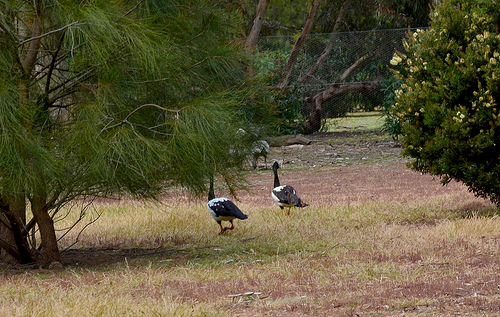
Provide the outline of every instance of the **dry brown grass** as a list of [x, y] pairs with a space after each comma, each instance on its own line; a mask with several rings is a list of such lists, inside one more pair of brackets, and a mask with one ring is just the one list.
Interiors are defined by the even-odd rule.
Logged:
[[[493, 205], [470, 194], [464, 186], [454, 182], [444, 187], [436, 179], [410, 171], [398, 160], [379, 164], [371, 164], [293, 169], [291, 163], [280, 168], [282, 183], [292, 184], [311, 207], [292, 211], [291, 216], [285, 218], [270, 197], [272, 179], [270, 170], [254, 172], [250, 192], [239, 192], [239, 207], [250, 216], [248, 220], [236, 222], [236, 229], [223, 236], [218, 236], [218, 226], [207, 213], [203, 201], [191, 201], [180, 193], [166, 196], [163, 204], [147, 204], [132, 201], [100, 203], [96, 207], [103, 217], [82, 234], [77, 248], [62, 254], [67, 268], [63, 271], [5, 269], [0, 276], [0, 315], [33, 316], [312, 316], [415, 316], [497, 316], [500, 305], [500, 220]], [[227, 295], [259, 291], [251, 298], [232, 299]], [[76, 236], [76, 231], [61, 244], [68, 245]], [[278, 158], [283, 152], [276, 151], [271, 159]]]

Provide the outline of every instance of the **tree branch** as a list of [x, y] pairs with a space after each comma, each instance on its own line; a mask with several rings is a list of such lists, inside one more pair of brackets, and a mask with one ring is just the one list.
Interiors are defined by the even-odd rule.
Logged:
[[145, 104], [140, 106], [132, 111], [122, 120], [120, 122], [110, 126], [104, 128], [100, 131], [102, 132], [106, 130], [112, 129], [117, 127], [123, 124], [131, 124], [128, 120], [131, 116], [142, 109], [147, 107], [151, 107], [159, 109], [166, 112], [172, 112], [177, 113], [177, 115], [185, 108], [177, 109], [179, 110], [168, 109], [158, 105], [154, 104]]
[[60, 50], [62, 46], [63, 39], [64, 39], [65, 32], [64, 30], [59, 40], [59, 42], [57, 48], [52, 57], [52, 60], [50, 64], [49, 69], [47, 76], [45, 88], [45, 93], [48, 94], [50, 87], [51, 77], [57, 61], [57, 57]]
[[[34, 65], [39, 52], [40, 43], [41, 25], [42, 23], [40, 14], [39, 16], [38, 14], [33, 22], [32, 29], [32, 36], [29, 42], [30, 42], [29, 46], [28, 46], [26, 55], [22, 62], [22, 67], [26, 75], [29, 74]], [[23, 41], [18, 46], [28, 42]]]
[[306, 37], [310, 32], [313, 26], [316, 12], [322, 0], [314, 0], [307, 20], [303, 29], [300, 35], [296, 41], [286, 65], [285, 71], [285, 75], [282, 80], [280, 84], [276, 87], [281, 90], [284, 90], [289, 83], [291, 79], [293, 73], [293, 69], [303, 44], [304, 44]]
[[315, 63], [306, 74], [305, 74], [300, 78], [300, 82], [305, 82], [313, 78], [317, 70], [321, 67], [333, 48], [336, 42], [339, 28], [341, 23], [345, 17], [347, 5], [347, 0], [344, 0], [331, 33], [329, 41], [327, 45]]
[[343, 72], [344, 73], [326, 89], [318, 93], [311, 98], [307, 98], [307, 101], [312, 104], [310, 118], [303, 126], [306, 134], [310, 134], [319, 130], [321, 126], [322, 115], [323, 111], [323, 103], [328, 100], [349, 91], [363, 89], [366, 85], [362, 83], [352, 83], [345, 85], [338, 85], [350, 76], [352, 72], [371, 56], [368, 54], [359, 58], [356, 62]]
[[335, 83], [339, 83], [344, 81], [347, 77], [349, 77], [352, 72], [364, 62], [371, 57], [370, 56], [369, 54], [368, 54], [361, 57], [346, 70], [343, 73], [335, 82]]
[[123, 17], [126, 17], [127, 16], [139, 7], [144, 1], [145, 0], [142, 0], [140, 1], [127, 12]]
[[347, 69], [346, 69], [340, 77], [336, 80], [326, 89], [318, 93], [311, 98], [317, 104], [319, 104], [315, 101], [320, 101], [320, 105], [321, 104], [326, 100], [330, 99], [329, 97], [334, 91], [338, 89], [339, 85], [338, 84], [342, 82], [348, 77], [352, 74], [351, 73], [365, 61], [369, 58], [368, 54], [361, 57]]
[[14, 246], [1, 239], [0, 240], [0, 247], [5, 250], [5, 251], [16, 259], [20, 259], [21, 257], [20, 253], [16, 250]]
[[79, 22], [73, 22], [61, 28], [54, 30], [48, 32], [43, 34], [35, 35], [19, 43], [18, 46], [20, 46], [26, 43], [33, 41], [38, 40], [51, 34], [59, 32], [64, 31], [71, 26], [72, 26], [78, 23]]

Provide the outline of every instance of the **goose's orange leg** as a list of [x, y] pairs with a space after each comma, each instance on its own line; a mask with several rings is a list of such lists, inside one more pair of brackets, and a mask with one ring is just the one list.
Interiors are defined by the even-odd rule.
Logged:
[[234, 225], [232, 221], [230, 221], [231, 225], [231, 227], [225, 227], [224, 230], [233, 230], [234, 229]]

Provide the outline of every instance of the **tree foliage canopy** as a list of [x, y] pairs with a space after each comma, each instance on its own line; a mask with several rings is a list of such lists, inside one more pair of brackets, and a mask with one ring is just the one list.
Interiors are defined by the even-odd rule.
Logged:
[[234, 38], [241, 33], [241, 19], [228, 6], [212, 0], [126, 1], [37, 1], [0, 0], [0, 192], [1, 212], [7, 216], [29, 205], [53, 216], [63, 205], [75, 198], [91, 195], [107, 196], [128, 194], [141, 197], [153, 197], [169, 186], [180, 185], [197, 194], [205, 193], [209, 173], [216, 172], [222, 175], [229, 186], [234, 185], [237, 166], [242, 165], [243, 157], [236, 151], [230, 152], [236, 130], [245, 123], [244, 104], [251, 92], [244, 84], [247, 58]]
[[[124, 190], [134, 193], [153, 189], [160, 179], [168, 179], [198, 190], [199, 184], [176, 172], [184, 165], [193, 168], [186, 162], [195, 158], [208, 158], [218, 157], [231, 139], [224, 139], [229, 124], [237, 123], [236, 113], [244, 97], [239, 85], [244, 76], [244, 58], [235, 44], [229, 41], [237, 30], [226, 24], [224, 8], [218, 8], [208, 1], [192, 3], [184, 1], [153, 2], [147, 1], [134, 8], [135, 2], [105, 1], [86, 3], [67, 1], [52, 4], [48, 1], [41, 1], [37, 9], [22, 1], [2, 1], [1, 50], [0, 60], [2, 73], [1, 97], [2, 159], [2, 189], [12, 185], [18, 189], [40, 181], [30, 170], [36, 168], [45, 180], [69, 181], [67, 171], [71, 170], [78, 182], [88, 188], [104, 185], [110, 190]], [[26, 60], [36, 36], [40, 38], [36, 46], [36, 59], [28, 70], [22, 63]], [[30, 24], [39, 17], [42, 31], [35, 36]], [[204, 145], [204, 153], [196, 153], [199, 145]], [[175, 148], [183, 142], [182, 151]]]
[[500, 18], [500, 5], [499, 1], [445, 0], [431, 12], [432, 23], [430, 29], [413, 33], [405, 45], [407, 52], [397, 52], [391, 62], [397, 68], [396, 75], [402, 82], [401, 89], [396, 91], [397, 101], [391, 112], [399, 118], [404, 138], [404, 155], [414, 158], [410, 166], [415, 170], [442, 176], [445, 183], [453, 179], [464, 182], [477, 196], [489, 198], [495, 203], [500, 204], [500, 124], [498, 106], [500, 95]]

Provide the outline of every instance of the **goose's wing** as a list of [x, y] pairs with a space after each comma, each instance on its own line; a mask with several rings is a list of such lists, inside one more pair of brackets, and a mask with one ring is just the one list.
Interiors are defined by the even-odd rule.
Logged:
[[302, 202], [299, 196], [293, 187], [288, 185], [283, 185], [273, 189], [272, 194], [273, 194], [273, 198], [277, 201], [278, 204], [281, 204], [287, 206], [298, 206], [298, 207], [302, 206]]
[[240, 219], [246, 219], [249, 217], [243, 213], [232, 201], [226, 198], [215, 198], [208, 202], [207, 206], [215, 215], [215, 217], [232, 217]]

